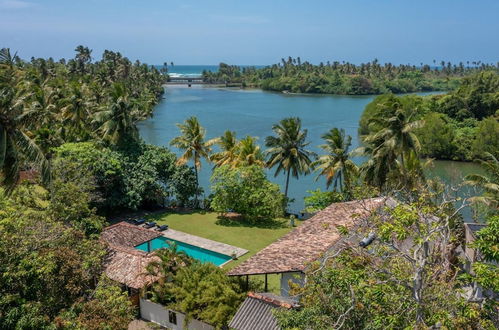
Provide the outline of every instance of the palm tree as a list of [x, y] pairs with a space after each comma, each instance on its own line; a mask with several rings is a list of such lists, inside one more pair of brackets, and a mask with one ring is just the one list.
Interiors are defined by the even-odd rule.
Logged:
[[[392, 105], [396, 107], [396, 109], [391, 117], [385, 118], [372, 118], [373, 123], [378, 125], [382, 128], [362, 138], [365, 146], [356, 150], [356, 152], [370, 157], [370, 160], [362, 166], [361, 170], [367, 175], [366, 182], [375, 182], [378, 187], [383, 187], [387, 181], [401, 179], [404, 185], [408, 185], [410, 180], [409, 175], [409, 169], [413, 174], [417, 173], [422, 177], [422, 171], [415, 170], [415, 158], [417, 161], [420, 148], [420, 143], [414, 131], [422, 126], [423, 122], [419, 120], [413, 120], [416, 111], [408, 112], [402, 108], [398, 101]], [[410, 170], [406, 163], [411, 158], [411, 166]]]
[[[68, 127], [69, 135], [68, 137], [72, 140], [76, 139], [77, 140], [86, 134], [88, 123], [87, 121], [90, 116], [90, 108], [94, 105], [89, 101], [85, 92], [87, 89], [85, 85], [73, 82], [70, 87], [65, 98], [61, 100], [62, 107], [61, 109], [64, 126]], [[100, 116], [105, 117], [104, 111]]]
[[182, 165], [191, 160], [193, 160], [196, 180], [196, 184], [199, 188], [198, 172], [201, 168], [201, 158], [208, 160], [210, 159], [211, 146], [218, 140], [214, 139], [205, 142], [205, 137], [206, 131], [200, 124], [197, 118], [193, 116], [189, 118], [182, 124], [177, 124], [177, 126], [183, 134], [171, 140], [170, 145], [184, 151], [181, 157], [177, 160], [177, 164]]
[[130, 100], [124, 88], [121, 84], [115, 83], [110, 94], [111, 103], [95, 114], [94, 122], [100, 125], [98, 129], [102, 135], [103, 139], [115, 144], [121, 144], [129, 137], [136, 139], [139, 134], [135, 125], [135, 121], [132, 115], [135, 105]]
[[309, 144], [306, 140], [307, 134], [307, 130], [301, 130], [301, 121], [299, 118], [292, 117], [281, 120], [279, 124], [272, 125], [272, 129], [277, 136], [268, 136], [265, 141], [268, 148], [266, 152], [268, 156], [267, 166], [270, 168], [277, 166], [275, 176], [279, 175], [282, 170], [287, 174], [285, 190], [285, 196], [287, 197], [290, 175], [296, 178], [301, 174], [306, 174], [310, 173], [310, 166], [312, 162], [311, 157], [315, 157], [314, 153], [306, 149]]
[[237, 158], [237, 149], [238, 141], [236, 137], [236, 133], [227, 129], [222, 136], [214, 140], [216, 144], [220, 147], [221, 151], [211, 155], [210, 160], [215, 163], [215, 167], [219, 167], [225, 165], [233, 164]]
[[77, 52], [75, 59], [77, 62], [80, 73], [84, 73], [86, 64], [90, 63], [92, 59], [91, 55], [92, 51], [87, 47], [80, 45], [76, 47], [75, 52]]
[[144, 275], [149, 277], [154, 280], [154, 282], [149, 293], [153, 295], [153, 299], [159, 302], [168, 303], [170, 295], [168, 290], [169, 286], [168, 286], [172, 281], [175, 275], [180, 268], [189, 266], [194, 261], [185, 252], [179, 251], [176, 243], [169, 243], [169, 247], [160, 249], [154, 251], [154, 259], [146, 266]]
[[256, 138], [248, 136], [243, 139], [239, 141], [236, 147], [237, 151], [237, 157], [234, 162], [234, 167], [247, 166], [258, 165], [256, 166], [264, 167], [265, 165], [264, 156], [256, 142]]
[[311, 165], [319, 172], [319, 175], [325, 176], [327, 187], [334, 183], [334, 191], [339, 186], [340, 191], [345, 191], [349, 193], [351, 188], [352, 176], [358, 174], [358, 168], [350, 158], [349, 148], [351, 145], [351, 136], [345, 136], [345, 132], [344, 129], [333, 128], [321, 137], [326, 143], [319, 147], [328, 153], [322, 156]]
[[471, 174], [465, 177], [465, 183], [479, 187], [483, 189], [484, 193], [483, 195], [470, 198], [471, 201], [482, 203], [496, 210], [497, 211], [499, 204], [499, 160], [495, 156], [490, 153], [486, 153], [483, 158], [479, 162], [486, 171], [488, 176], [476, 174]]
[[159, 276], [164, 277], [168, 282], [173, 277], [179, 268], [187, 266], [192, 260], [185, 252], [178, 250], [178, 246], [175, 242], [171, 242], [167, 248], [162, 248], [154, 251], [154, 255], [159, 258], [152, 261], [146, 266], [146, 270], [149, 275], [154, 276]]
[[27, 128], [29, 124], [33, 121], [33, 117], [25, 115], [23, 107], [24, 100], [24, 96], [19, 94], [9, 83], [0, 85], [0, 166], [2, 173], [2, 182], [6, 189], [7, 193], [11, 192], [19, 180], [19, 174], [23, 166], [34, 166], [41, 170], [42, 179], [47, 182], [50, 178], [49, 164], [44, 154], [38, 145], [36, 144]]

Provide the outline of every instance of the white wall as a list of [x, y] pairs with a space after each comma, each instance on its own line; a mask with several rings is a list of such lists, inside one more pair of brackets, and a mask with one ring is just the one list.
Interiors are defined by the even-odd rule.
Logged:
[[284, 297], [289, 297], [289, 289], [290, 291], [289, 281], [291, 281], [301, 286], [303, 286], [305, 282], [305, 274], [304, 274], [300, 272], [289, 272], [287, 273], [282, 273], [281, 276], [280, 285], [281, 289], [280, 291], [280, 295]]
[[[162, 305], [155, 303], [145, 299], [140, 299], [140, 314], [142, 319], [156, 323], [173, 330], [180, 330], [184, 329], [184, 325], [185, 315], [179, 312], [174, 311], [176, 314], [177, 325], [169, 323], [169, 310]], [[200, 321], [192, 319], [189, 322], [187, 329], [192, 330], [212, 330], [215, 328], [210, 325]]]

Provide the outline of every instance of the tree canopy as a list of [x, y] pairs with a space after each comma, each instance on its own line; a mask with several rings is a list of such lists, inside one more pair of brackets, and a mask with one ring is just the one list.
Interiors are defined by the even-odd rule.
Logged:
[[211, 208], [215, 211], [220, 213], [235, 212], [240, 214], [251, 220], [264, 218], [271, 219], [283, 216], [286, 199], [280, 191], [279, 186], [269, 181], [266, 176], [262, 168], [256, 165], [237, 168], [231, 168], [228, 164], [215, 169], [211, 178], [212, 185], [211, 188], [212, 193]]

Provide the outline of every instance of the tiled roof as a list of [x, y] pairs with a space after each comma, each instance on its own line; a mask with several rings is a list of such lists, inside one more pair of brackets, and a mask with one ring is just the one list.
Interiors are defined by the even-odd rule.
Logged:
[[266, 296], [266, 293], [259, 294], [249, 293], [248, 296], [241, 305], [229, 324], [230, 329], [243, 330], [276, 330], [280, 329], [275, 318], [272, 313], [272, 309], [281, 308], [280, 304], [275, 303], [277, 295], [271, 298]]
[[108, 251], [104, 263], [104, 271], [109, 278], [120, 283], [124, 284], [130, 288], [139, 289], [150, 283], [154, 282], [157, 278], [147, 275], [145, 271], [146, 266], [152, 261], [158, 258], [153, 254], [138, 250], [134, 248], [112, 245], [108, 245]]
[[100, 240], [107, 244], [108, 252], [104, 261], [104, 271], [108, 277], [131, 288], [139, 289], [157, 279], [153, 277], [146, 275], [145, 268], [151, 261], [157, 258], [151, 253], [146, 253], [133, 247], [162, 235], [157, 232], [139, 227], [125, 222], [121, 222], [105, 228], [101, 234]]
[[105, 228], [101, 234], [100, 239], [105, 242], [109, 244], [122, 246], [133, 247], [145, 242], [161, 236], [161, 233], [157, 232], [124, 222], [120, 222]]
[[258, 293], [253, 292], [249, 292], [248, 295], [250, 297], [262, 300], [268, 303], [270, 303], [278, 307], [282, 307], [288, 309], [300, 307], [297, 301], [289, 297], [285, 297], [268, 292]]
[[307, 220], [298, 227], [257, 253], [252, 257], [230, 271], [228, 275], [246, 275], [272, 273], [295, 272], [303, 272], [309, 263], [319, 259], [321, 255], [329, 250], [342, 237], [336, 227], [340, 225], [349, 228], [354, 227], [360, 217], [369, 215], [373, 211], [378, 208], [385, 202], [384, 198], [369, 199], [339, 203], [334, 203]]

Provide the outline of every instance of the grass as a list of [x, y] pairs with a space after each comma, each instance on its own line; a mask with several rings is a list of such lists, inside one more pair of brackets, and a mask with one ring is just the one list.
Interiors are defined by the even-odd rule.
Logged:
[[[242, 220], [221, 218], [215, 213], [209, 213], [191, 212], [189, 213], [167, 213], [149, 216], [149, 219], [153, 219], [159, 224], [168, 224], [170, 228], [205, 238], [243, 248], [250, 251], [237, 260], [229, 262], [224, 268], [230, 269], [245, 261], [259, 251], [293, 229], [288, 225], [288, 221], [284, 219], [259, 222], [249, 224]], [[268, 275], [269, 291], [279, 293], [279, 281], [280, 275]], [[263, 281], [264, 275], [260, 276], [251, 276], [253, 280]], [[297, 221], [297, 226], [302, 222]]]

